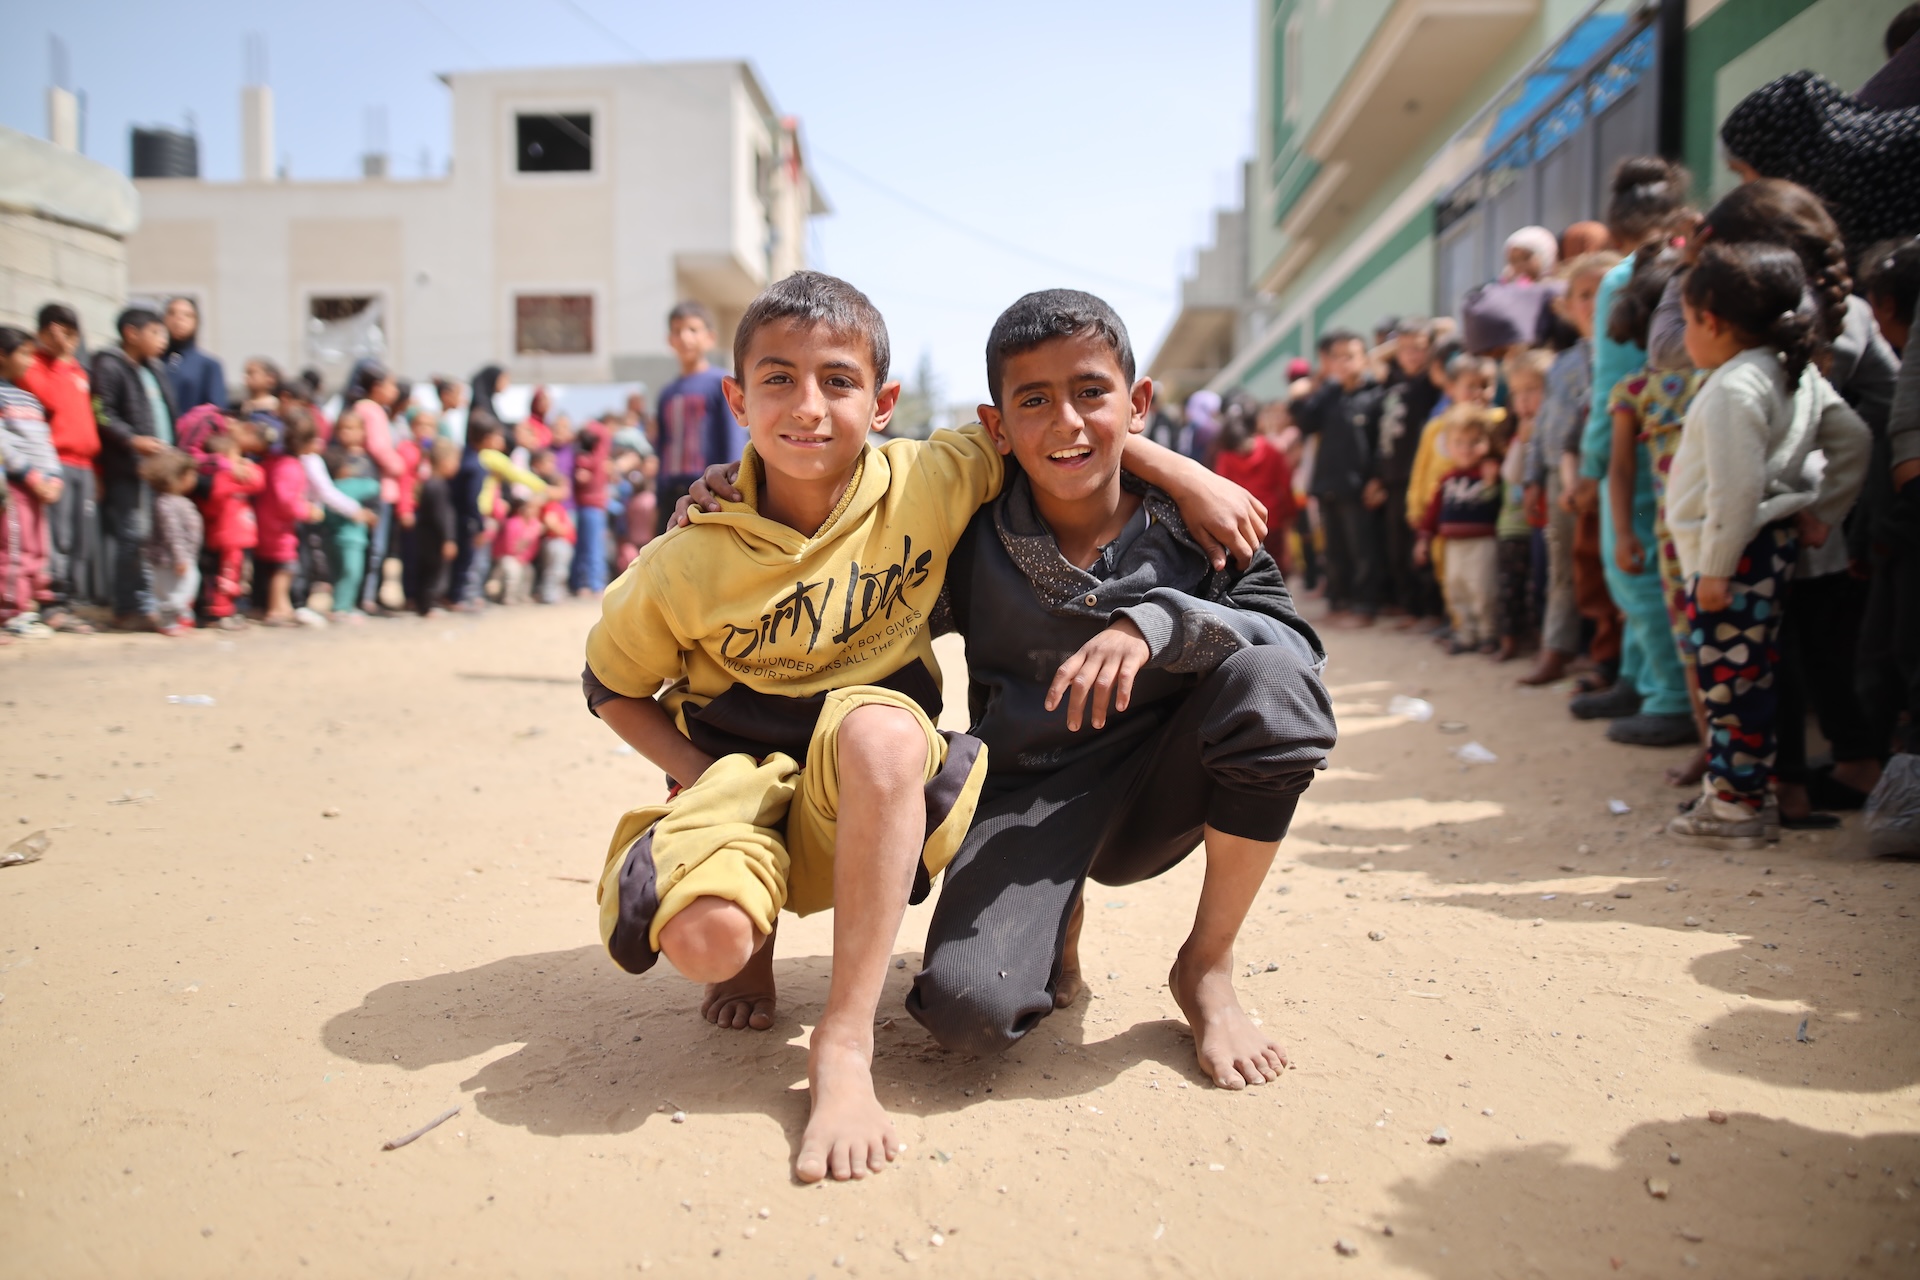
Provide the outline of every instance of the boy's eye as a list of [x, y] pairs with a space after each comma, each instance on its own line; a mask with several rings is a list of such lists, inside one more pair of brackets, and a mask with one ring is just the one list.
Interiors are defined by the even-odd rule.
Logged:
[[1082, 389], [1079, 393], [1080, 398], [1089, 399], [1100, 398], [1106, 396], [1106, 388], [1095, 386], [1090, 386]]
[[1020, 403], [1020, 407], [1025, 408], [1036, 408], [1040, 407], [1046, 403], [1046, 398], [1038, 394], [1034, 394], [1023, 399]]

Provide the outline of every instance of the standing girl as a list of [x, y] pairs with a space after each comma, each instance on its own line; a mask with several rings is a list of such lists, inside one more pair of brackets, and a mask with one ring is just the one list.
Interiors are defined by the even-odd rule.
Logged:
[[371, 506], [381, 498], [382, 478], [366, 446], [366, 433], [357, 408], [343, 412], [334, 430], [334, 440], [323, 453], [327, 475], [333, 486], [360, 508], [353, 516], [330, 508], [325, 515], [325, 526], [330, 543], [331, 557], [336, 568], [332, 608], [335, 620], [359, 620], [364, 572], [369, 568], [369, 529], [374, 526]]
[[[1688, 592], [1689, 645], [1711, 725], [1703, 793], [1666, 828], [1682, 842], [1723, 849], [1760, 848], [1776, 828], [1778, 811], [1770, 799], [1776, 748], [1778, 638], [1787, 576], [1802, 538], [1819, 547], [1847, 512], [1862, 485], [1871, 445], [1869, 430], [1810, 363], [1817, 351], [1816, 320], [1800, 258], [1790, 249], [1765, 244], [1707, 244], [1683, 288], [1687, 349], [1697, 367], [1712, 371], [1691, 405], [1669, 475], [1667, 515]], [[1824, 454], [1825, 469], [1815, 480], [1807, 465], [1815, 449]]]

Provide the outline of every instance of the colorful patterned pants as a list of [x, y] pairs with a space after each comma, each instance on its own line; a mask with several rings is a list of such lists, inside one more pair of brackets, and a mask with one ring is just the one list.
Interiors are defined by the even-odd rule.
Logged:
[[1724, 610], [1708, 611], [1698, 607], [1696, 577], [1689, 583], [1686, 609], [1690, 627], [1687, 649], [1694, 662], [1709, 721], [1707, 778], [1717, 799], [1759, 810], [1764, 804], [1773, 778], [1776, 750], [1778, 640], [1785, 586], [1797, 553], [1797, 532], [1790, 522], [1767, 525], [1745, 549], [1730, 583], [1731, 600]]

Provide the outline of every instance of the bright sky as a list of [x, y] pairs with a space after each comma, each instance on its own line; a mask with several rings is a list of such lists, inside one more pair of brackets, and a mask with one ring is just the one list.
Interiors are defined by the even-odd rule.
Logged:
[[1255, 49], [1251, 0], [1081, 2], [731, 3], [721, 7], [586, 0], [340, 0], [324, 5], [195, 0], [171, 4], [65, 0], [12, 10], [0, 51], [0, 123], [43, 137], [50, 34], [67, 45], [71, 87], [84, 92], [86, 153], [125, 171], [132, 123], [196, 124], [205, 177], [239, 176], [239, 99], [247, 31], [264, 33], [276, 106], [276, 144], [294, 179], [357, 177], [375, 112], [381, 112], [397, 178], [444, 173], [450, 137], [448, 92], [434, 77], [443, 70], [634, 60], [748, 58], [759, 71], [778, 109], [799, 116], [816, 174], [836, 212], [814, 222], [813, 265], [848, 278], [872, 295], [887, 317], [901, 374], [929, 352], [947, 397], [969, 404], [984, 390], [983, 342], [995, 315], [1025, 290], [1066, 285], [1101, 293], [1123, 313], [1143, 365], [1171, 321], [1179, 273], [1210, 234], [1211, 208], [1237, 199], [1239, 163], [1250, 152]]

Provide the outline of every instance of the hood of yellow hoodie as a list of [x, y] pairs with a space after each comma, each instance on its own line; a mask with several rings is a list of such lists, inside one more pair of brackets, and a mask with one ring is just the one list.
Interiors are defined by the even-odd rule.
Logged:
[[820, 529], [809, 535], [758, 513], [757, 506], [763, 464], [749, 443], [744, 453], [737, 481], [743, 500], [738, 502], [721, 500], [720, 512], [690, 511], [690, 521], [697, 525], [718, 525], [731, 528], [749, 557], [762, 564], [777, 564], [803, 559], [813, 547], [846, 526], [857, 522], [886, 496], [890, 480], [890, 467], [885, 455], [868, 443], [855, 462], [855, 471], [839, 504]]

